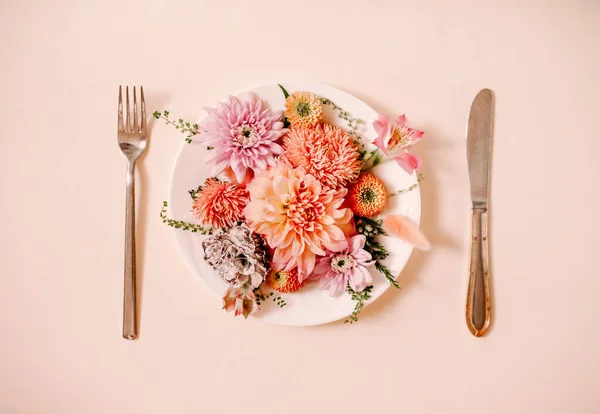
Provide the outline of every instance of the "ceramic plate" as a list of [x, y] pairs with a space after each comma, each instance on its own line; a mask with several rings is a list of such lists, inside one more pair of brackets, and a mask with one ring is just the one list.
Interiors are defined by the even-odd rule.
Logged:
[[[268, 301], [261, 305], [261, 311], [254, 313], [249, 317], [270, 323], [294, 326], [308, 326], [329, 323], [346, 317], [352, 313], [354, 304], [347, 294], [336, 297], [330, 297], [327, 291], [319, 290], [315, 283], [304, 286], [299, 292], [281, 295], [288, 305], [280, 309], [274, 302]], [[205, 164], [206, 150], [196, 143], [189, 144], [183, 143], [175, 162], [170, 183], [169, 198], [169, 214], [173, 219], [196, 222], [190, 213], [192, 202], [188, 190], [196, 188], [209, 176], [210, 167]], [[354, 117], [363, 120], [358, 132], [362, 136], [366, 149], [375, 149], [370, 143], [376, 135], [372, 125], [378, 114], [370, 106], [350, 94], [326, 85], [310, 83], [281, 83], [290, 92], [305, 90], [330, 99]], [[210, 291], [221, 298], [227, 286], [203, 260], [202, 240], [204, 236], [175, 229], [175, 235], [184, 260]], [[416, 182], [416, 175], [410, 175], [404, 171], [393, 161], [386, 161], [370, 170], [384, 182], [388, 192], [406, 188]], [[391, 198], [381, 216], [391, 213], [407, 215], [418, 223], [421, 209], [419, 188]], [[412, 247], [396, 238], [381, 237], [381, 241], [391, 253], [385, 263], [396, 276], [402, 271], [412, 252]], [[275, 110], [284, 110], [284, 97], [277, 83], [272, 83], [249, 88], [233, 95], [241, 97], [249, 93], [254, 93], [264, 100]], [[372, 298], [367, 304], [372, 303], [390, 287], [389, 282], [373, 268], [373, 285]], [[324, 121], [346, 128], [345, 122], [328, 106], [324, 106]], [[214, 312], [221, 311], [216, 307]]]

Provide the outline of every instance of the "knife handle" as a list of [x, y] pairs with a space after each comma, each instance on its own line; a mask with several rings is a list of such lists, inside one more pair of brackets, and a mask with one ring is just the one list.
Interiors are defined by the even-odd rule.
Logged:
[[467, 295], [466, 314], [467, 325], [470, 331], [474, 336], [479, 337], [484, 336], [489, 328], [491, 320], [491, 301], [489, 279], [488, 223], [486, 206], [479, 206], [475, 205], [472, 210], [472, 234], [470, 268], [470, 275]]

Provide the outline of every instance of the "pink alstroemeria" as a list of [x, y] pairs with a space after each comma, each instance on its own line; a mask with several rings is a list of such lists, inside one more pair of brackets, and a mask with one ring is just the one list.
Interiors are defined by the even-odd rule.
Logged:
[[[379, 114], [376, 121], [373, 122], [373, 126], [378, 136], [373, 142], [385, 155], [393, 157], [400, 166], [410, 174], [421, 167], [422, 163], [421, 159], [407, 151], [422, 138], [424, 132], [419, 130], [408, 127], [408, 121], [405, 115], [398, 116], [395, 122], [391, 124], [388, 116]], [[387, 138], [387, 146], [385, 143]]]
[[234, 312], [234, 316], [243, 315], [245, 319], [253, 312], [260, 310], [256, 302], [256, 296], [250, 287], [245, 286], [241, 288], [229, 287], [226, 292], [223, 298], [223, 308], [228, 312]]

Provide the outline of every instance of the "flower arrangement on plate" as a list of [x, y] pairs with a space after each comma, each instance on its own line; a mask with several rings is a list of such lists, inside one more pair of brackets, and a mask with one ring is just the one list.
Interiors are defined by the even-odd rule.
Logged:
[[[374, 136], [367, 139], [358, 134], [363, 121], [353, 117], [329, 98], [307, 90], [289, 90], [278, 84], [283, 100], [282, 108], [274, 108], [254, 93], [233, 96], [206, 109], [206, 115], [197, 123], [171, 120], [169, 111], [155, 112], [154, 116], [184, 133], [186, 142], [203, 148], [203, 158], [196, 161], [210, 166], [209, 176], [189, 190], [189, 217], [184, 220], [175, 220], [167, 216], [167, 201], [160, 212], [163, 222], [178, 229], [199, 234], [204, 261], [223, 284], [223, 308], [228, 312], [246, 317], [262, 309], [271, 299], [279, 309], [290, 305], [290, 298], [309, 288], [322, 290], [332, 297], [348, 295], [355, 305], [345, 322], [357, 322], [359, 313], [370, 298], [375, 278], [381, 278], [398, 289], [396, 277], [384, 262], [393, 253], [379, 241], [381, 237], [392, 237], [427, 251], [430, 245], [414, 220], [404, 214], [387, 214], [386, 208], [391, 198], [418, 189], [416, 182], [406, 188], [390, 191], [374, 168], [381, 163], [392, 163], [413, 177], [423, 162], [409, 150], [423, 137], [423, 132], [410, 127], [404, 114], [391, 121], [386, 115], [378, 115], [373, 122]], [[327, 120], [326, 113], [335, 113], [345, 126]]]

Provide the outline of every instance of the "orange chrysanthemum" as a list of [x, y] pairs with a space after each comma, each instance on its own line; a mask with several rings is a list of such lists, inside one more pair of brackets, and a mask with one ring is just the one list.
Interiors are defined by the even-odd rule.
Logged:
[[293, 128], [284, 138], [283, 144], [287, 160], [295, 167], [303, 167], [307, 173], [312, 175], [325, 185], [334, 189], [344, 187], [356, 180], [360, 172], [361, 166], [359, 159], [359, 149], [347, 132], [341, 128], [327, 124], [320, 124], [313, 128]]
[[369, 173], [364, 173], [359, 176], [357, 181], [349, 188], [347, 199], [350, 209], [357, 215], [367, 217], [374, 216], [380, 213], [385, 205], [387, 197], [387, 193], [383, 184], [377, 177]]
[[215, 178], [208, 178], [203, 186], [200, 187], [193, 204], [192, 211], [193, 215], [203, 224], [208, 224], [216, 228], [230, 227], [243, 218], [243, 210], [248, 202], [248, 194], [246, 190], [233, 183], [219, 180]]
[[316, 125], [321, 119], [323, 111], [322, 103], [317, 96], [309, 92], [300, 91], [288, 96], [285, 102], [285, 115], [287, 119], [293, 127], [310, 127]]
[[303, 284], [298, 279], [298, 273], [297, 268], [288, 271], [282, 270], [277, 271], [273, 269], [268, 273], [265, 280], [268, 286], [277, 291], [283, 293], [290, 293], [298, 291]]

